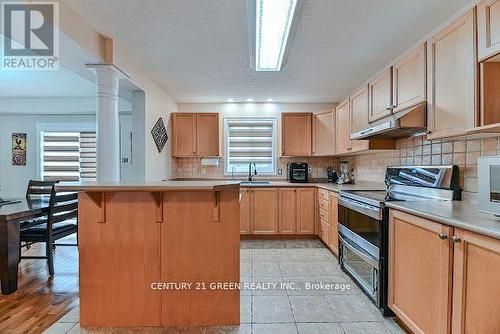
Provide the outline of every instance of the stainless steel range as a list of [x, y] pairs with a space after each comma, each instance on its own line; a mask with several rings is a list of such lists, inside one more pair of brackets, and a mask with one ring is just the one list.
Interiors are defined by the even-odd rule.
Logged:
[[459, 185], [458, 166], [412, 166], [410, 167], [391, 167], [387, 169], [385, 179], [387, 187], [386, 191], [355, 190], [351, 191], [340, 191], [339, 206], [339, 242], [340, 250], [339, 259], [343, 270], [347, 272], [382, 311], [384, 315], [392, 315], [392, 311], [387, 307], [387, 286], [388, 220], [389, 212], [384, 203], [388, 201], [407, 201], [436, 200], [440, 201], [460, 200], [461, 192]]

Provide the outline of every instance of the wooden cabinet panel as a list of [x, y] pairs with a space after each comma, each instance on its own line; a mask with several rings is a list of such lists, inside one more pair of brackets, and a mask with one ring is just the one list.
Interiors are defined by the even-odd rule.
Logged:
[[[149, 289], [151, 282], [173, 282], [177, 283], [188, 282], [204, 282], [207, 286], [207, 290], [198, 290], [194, 285], [188, 290], [174, 290], [150, 291], [161, 298], [162, 326], [204, 326], [239, 323], [239, 290], [220, 292], [222, 291], [208, 288], [208, 283], [219, 282], [239, 282], [239, 256], [232, 256], [239, 253], [239, 214], [238, 191], [220, 191], [220, 220], [213, 222], [214, 201], [213, 192], [163, 192], [163, 223], [157, 225], [161, 225], [161, 261], [162, 275], [160, 281], [150, 281], [143, 286]], [[125, 245], [119, 252], [124, 252], [129, 246]], [[130, 291], [133, 287], [125, 287], [122, 291]], [[123, 307], [129, 308], [134, 304], [126, 303]], [[125, 275], [133, 275], [126, 266], [124, 270], [129, 270]], [[142, 272], [136, 272], [137, 277], [142, 277]], [[192, 254], [203, 254], [203, 256], [192, 256]], [[157, 234], [153, 239], [158, 240]], [[143, 256], [142, 261], [148, 260]]]
[[335, 115], [336, 117], [336, 153], [339, 154], [348, 153], [351, 148], [350, 131], [350, 125], [349, 102], [345, 101], [337, 106]]
[[297, 219], [296, 234], [314, 234], [315, 207], [315, 188], [299, 188], [296, 190], [297, 200], [296, 204], [297, 210]]
[[464, 134], [466, 129], [475, 128], [477, 113], [477, 82], [475, 10], [471, 10], [459, 18], [428, 41], [428, 59], [429, 63], [428, 70], [428, 106], [429, 132], [428, 139], [442, 138]]
[[[389, 277], [388, 300], [389, 306], [404, 323], [415, 333], [429, 333], [442, 334], [449, 333], [450, 329], [452, 264], [452, 247], [451, 238], [452, 228], [391, 209], [389, 221]], [[440, 238], [441, 233], [444, 239]]]
[[[161, 294], [150, 288], [151, 282], [161, 282], [160, 259], [160, 224], [155, 222], [155, 205], [149, 193], [133, 193], [119, 192], [105, 194], [106, 216], [106, 223], [99, 223], [101, 211], [90, 197], [85, 193], [79, 193], [79, 220], [83, 223], [79, 225], [79, 237], [82, 242], [79, 246], [80, 276], [80, 293], [82, 297], [80, 303], [82, 326], [136, 326], [161, 326]], [[124, 275], [127, 279], [123, 280]]]
[[312, 156], [312, 113], [282, 113], [282, 156]]
[[454, 235], [461, 240], [454, 245], [454, 256], [453, 311], [453, 326], [452, 333], [456, 334], [467, 333], [500, 333], [500, 291], [500, 241], [462, 230], [456, 229]]
[[[372, 79], [368, 85], [368, 97], [369, 101], [368, 118], [369, 122], [373, 122], [392, 114], [392, 67], [387, 69]], [[361, 130], [361, 129], [353, 132]]]
[[192, 113], [172, 113], [172, 125], [173, 133], [172, 135], [173, 155], [177, 157], [183, 157], [196, 156], [196, 114]]
[[278, 234], [278, 226], [279, 198], [278, 189], [274, 188], [265, 188], [260, 189], [252, 189], [251, 204], [251, 234]]
[[240, 191], [241, 198], [240, 205], [240, 234], [250, 234], [250, 229], [251, 209], [251, 197], [250, 199], [251, 194], [249, 188], [241, 188]]
[[350, 141], [350, 145], [348, 151], [349, 153], [363, 151], [369, 149], [369, 140], [350, 140], [350, 134], [363, 130], [369, 127], [368, 116], [368, 86], [366, 85], [353, 94], [349, 99], [349, 115], [350, 113], [349, 125], [350, 131], [348, 135], [348, 138]]
[[369, 86], [365, 85], [350, 96], [349, 101], [349, 107], [351, 118], [351, 134], [365, 129], [369, 127], [368, 117], [369, 111], [368, 87]]
[[283, 189], [279, 189], [279, 231], [280, 234], [295, 234], [296, 232], [297, 211], [296, 188], [285, 188]]
[[500, 53], [500, 0], [483, 0], [477, 5], [478, 35], [478, 48], [479, 58], [481, 61]]
[[426, 44], [422, 44], [422, 45], [405, 56], [393, 65], [393, 113], [396, 113], [422, 103], [426, 101]]
[[219, 156], [219, 113], [200, 113], [196, 115], [197, 121], [196, 130], [196, 150], [197, 156]]
[[330, 225], [328, 222], [321, 220], [320, 223], [320, 237], [323, 242], [328, 245], [330, 244]]
[[330, 221], [329, 219], [330, 225], [330, 241], [329, 245], [331, 250], [338, 256], [338, 200], [338, 196], [335, 192], [330, 192]]
[[335, 154], [335, 115], [334, 111], [330, 111], [322, 114], [317, 114], [313, 116], [313, 155], [318, 156], [326, 156]]

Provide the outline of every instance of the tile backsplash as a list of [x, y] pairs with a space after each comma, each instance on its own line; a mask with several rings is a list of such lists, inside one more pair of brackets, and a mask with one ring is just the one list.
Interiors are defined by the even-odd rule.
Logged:
[[342, 161], [350, 161], [355, 169], [355, 179], [360, 180], [384, 179], [386, 166], [405, 165], [449, 165], [454, 164], [459, 166], [460, 170], [460, 183], [463, 190], [471, 192], [477, 192], [477, 161], [479, 156], [490, 156], [499, 154], [500, 137], [477, 140], [454, 140], [456, 141], [446, 140], [428, 141], [421, 137], [398, 139], [396, 150], [381, 153], [361, 155], [341, 158]]
[[[201, 166], [201, 158], [172, 158], [172, 178], [209, 178], [214, 179], [231, 178], [231, 175], [224, 175], [224, 158], [219, 158], [219, 166]], [[288, 162], [304, 162], [308, 163], [311, 170], [309, 175], [311, 179], [327, 178], [326, 170], [328, 166], [336, 167], [337, 160], [332, 157], [320, 157], [316, 158], [279, 158], [277, 168], [282, 170], [282, 175], [277, 175], [268, 178], [279, 179], [286, 179], [286, 170]], [[240, 175], [235, 178], [245, 178], [245, 175]], [[265, 176], [259, 176], [256, 178], [264, 178]]]
[[[477, 140], [444, 140], [428, 141], [421, 137], [401, 139], [397, 141], [395, 150], [337, 158], [330, 157], [310, 158], [278, 158], [278, 169], [282, 169], [283, 174], [272, 177], [278, 179], [286, 179], [286, 163], [299, 161], [308, 163], [311, 170], [310, 177], [313, 179], [326, 178], [326, 168], [330, 166], [337, 168], [339, 161], [349, 161], [354, 169], [355, 179], [361, 181], [383, 181], [387, 166], [404, 165], [458, 165], [460, 169], [460, 182], [463, 189], [470, 192], [477, 192], [477, 159], [481, 156], [500, 155], [500, 137]], [[173, 158], [172, 163], [172, 177], [177, 178], [231, 178], [224, 174], [224, 162], [222, 157], [218, 166], [201, 166], [201, 158]]]

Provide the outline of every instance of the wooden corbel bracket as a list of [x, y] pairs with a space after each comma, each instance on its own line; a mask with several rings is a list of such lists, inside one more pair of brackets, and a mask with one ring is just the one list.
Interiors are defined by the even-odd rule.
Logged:
[[150, 192], [150, 194], [154, 202], [155, 206], [155, 222], [158, 223], [162, 223], [163, 221], [163, 204], [162, 206], [163, 198], [163, 193], [159, 192]]
[[220, 222], [220, 191], [213, 191], [213, 222]]
[[106, 221], [106, 197], [104, 192], [86, 192], [87, 196], [93, 201], [95, 205], [97, 205], [100, 210], [100, 213], [98, 221], [100, 223], [105, 223]]

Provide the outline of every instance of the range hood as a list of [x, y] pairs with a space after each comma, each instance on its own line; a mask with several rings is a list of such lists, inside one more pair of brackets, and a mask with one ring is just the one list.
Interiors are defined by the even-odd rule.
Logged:
[[351, 134], [350, 138], [353, 140], [368, 139], [386, 139], [415, 136], [424, 134], [427, 132], [426, 119], [426, 103], [424, 102], [413, 107], [384, 119], [381, 123], [376, 124], [369, 128]]

